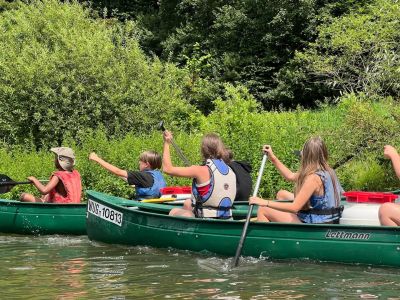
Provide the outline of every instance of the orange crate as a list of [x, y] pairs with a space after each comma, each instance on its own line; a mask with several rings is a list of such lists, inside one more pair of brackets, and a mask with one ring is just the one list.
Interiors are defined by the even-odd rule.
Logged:
[[379, 203], [394, 202], [398, 197], [398, 195], [392, 193], [374, 192], [349, 191], [343, 194], [348, 202], [365, 203]]

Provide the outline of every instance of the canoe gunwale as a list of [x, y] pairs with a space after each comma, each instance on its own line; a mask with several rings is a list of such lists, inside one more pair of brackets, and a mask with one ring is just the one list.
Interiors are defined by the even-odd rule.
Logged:
[[52, 203], [32, 202], [25, 202], [14, 200], [0, 199], [0, 206], [6, 205], [9, 206], [28, 206], [47, 207], [45, 206], [52, 207], [80, 207], [87, 206], [87, 203], [70, 203], [72, 204], [66, 203]]

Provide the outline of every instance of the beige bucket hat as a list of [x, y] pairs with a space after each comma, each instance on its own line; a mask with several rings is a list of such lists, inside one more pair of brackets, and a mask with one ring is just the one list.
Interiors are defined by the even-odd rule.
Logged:
[[68, 147], [54, 147], [56, 148], [52, 148], [49, 150], [57, 155], [57, 157], [58, 161], [62, 169], [68, 171], [72, 171], [73, 167], [75, 164], [75, 157], [74, 153], [72, 149]]

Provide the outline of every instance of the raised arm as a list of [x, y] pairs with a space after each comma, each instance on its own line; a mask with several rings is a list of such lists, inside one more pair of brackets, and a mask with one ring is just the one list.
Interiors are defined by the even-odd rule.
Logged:
[[398, 178], [400, 179], [400, 156], [397, 151], [394, 147], [390, 145], [386, 145], [384, 148], [384, 156], [387, 158], [391, 159], [394, 170]]
[[209, 180], [210, 175], [209, 174], [208, 167], [204, 166], [198, 166], [194, 165], [187, 167], [179, 167], [173, 166], [171, 159], [170, 150], [170, 145], [172, 141], [172, 134], [167, 130], [163, 132], [164, 144], [163, 149], [162, 168], [163, 172], [169, 175], [174, 176], [190, 178], [195, 178], [198, 183], [203, 183]]
[[128, 176], [128, 172], [125, 170], [123, 170], [107, 162], [101, 158], [94, 152], [91, 152], [88, 159], [98, 163], [101, 166], [107, 170], [115, 175], [124, 178], [122, 179], [126, 179]]
[[278, 170], [281, 175], [287, 180], [293, 182], [297, 180], [298, 174], [293, 172], [284, 165], [274, 154], [270, 145], [264, 145], [263, 148], [263, 152], [267, 154], [268, 158], [271, 162]]

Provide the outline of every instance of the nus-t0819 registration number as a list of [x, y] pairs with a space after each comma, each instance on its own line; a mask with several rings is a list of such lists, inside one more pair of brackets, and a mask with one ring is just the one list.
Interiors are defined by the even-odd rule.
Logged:
[[101, 218], [117, 225], [120, 226], [122, 225], [123, 213], [120, 212], [108, 207], [89, 199], [88, 202], [88, 212]]

